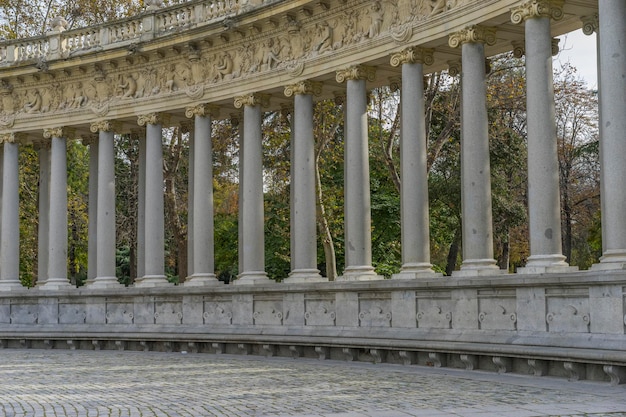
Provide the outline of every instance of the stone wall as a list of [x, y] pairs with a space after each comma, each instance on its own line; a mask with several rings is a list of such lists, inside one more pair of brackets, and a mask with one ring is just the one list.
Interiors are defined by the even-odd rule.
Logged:
[[142, 288], [60, 291], [27, 290], [0, 295], [0, 339], [5, 347], [105, 348], [120, 349], [191, 350], [215, 353], [248, 353], [391, 362], [487, 369], [495, 371], [546, 374], [621, 382], [626, 364], [626, 272], [592, 274], [587, 272], [530, 276], [498, 276], [481, 279], [388, 280], [384, 281], [247, 286]]

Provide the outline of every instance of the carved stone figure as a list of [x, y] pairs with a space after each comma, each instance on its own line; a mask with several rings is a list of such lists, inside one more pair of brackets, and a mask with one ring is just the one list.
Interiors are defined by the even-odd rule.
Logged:
[[137, 83], [135, 79], [131, 73], [126, 75], [120, 75], [120, 81], [117, 86], [121, 94], [121, 98], [134, 98], [137, 91]]
[[231, 76], [233, 69], [233, 61], [229, 53], [225, 52], [221, 57], [218, 63], [216, 68], [218, 73], [218, 80], [222, 80], [231, 78]]
[[37, 89], [33, 89], [26, 93], [25, 101], [23, 108], [26, 113], [33, 113], [40, 112], [42, 103], [41, 93]]
[[374, 1], [371, 8], [370, 13], [371, 22], [370, 25], [368, 35], [369, 38], [373, 38], [379, 35], [381, 31], [383, 20], [383, 12], [382, 7], [380, 1]]

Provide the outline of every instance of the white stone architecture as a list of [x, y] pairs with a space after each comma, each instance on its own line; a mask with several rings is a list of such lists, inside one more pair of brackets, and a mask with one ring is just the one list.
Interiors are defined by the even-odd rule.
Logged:
[[[0, 244], [0, 346], [171, 349], [343, 358], [523, 372], [624, 382], [626, 374], [626, 193], [623, 184], [626, 173], [626, 5], [623, 0], [196, 0], [165, 8], [153, 0], [139, 17], [66, 31], [63, 19], [56, 19], [46, 37], [0, 42], [0, 138], [2, 157]], [[551, 59], [555, 37], [584, 26], [586, 32], [599, 32], [602, 199], [604, 256], [591, 271], [578, 271], [564, 261], [561, 240]], [[499, 270], [494, 259], [484, 58], [519, 47], [525, 50], [527, 72], [530, 257], [525, 268], [515, 275]], [[430, 257], [423, 90], [423, 75], [448, 68], [462, 73], [462, 165], [463, 264], [450, 279], [433, 273]], [[391, 79], [401, 79], [402, 271], [390, 280], [381, 280], [372, 265], [368, 152], [367, 90], [389, 84]], [[345, 96], [345, 215], [346, 267], [337, 282], [326, 282], [317, 269], [313, 169], [313, 100]], [[294, 108], [292, 175], [292, 271], [280, 285], [266, 278], [264, 255], [262, 112], [286, 105]], [[221, 285], [214, 275], [211, 122], [232, 116], [236, 107], [241, 114], [239, 276], [234, 287]], [[190, 186], [189, 280], [182, 286], [169, 285], [164, 272], [164, 218], [161, 128], [183, 124], [192, 134]], [[139, 145], [138, 279], [132, 288], [121, 287], [115, 278], [114, 134], [129, 133]], [[77, 290], [69, 284], [66, 271], [67, 243], [66, 143], [79, 138], [90, 146], [89, 284]], [[40, 160], [39, 275], [36, 289], [23, 289], [19, 280], [18, 150], [26, 143], [36, 144]]]

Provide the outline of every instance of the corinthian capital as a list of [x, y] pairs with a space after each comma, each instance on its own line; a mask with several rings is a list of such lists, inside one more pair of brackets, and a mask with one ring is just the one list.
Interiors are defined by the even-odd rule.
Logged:
[[409, 64], [415, 63], [419, 63], [427, 65], [432, 65], [434, 61], [433, 55], [434, 51], [433, 49], [428, 49], [416, 47], [410, 47], [400, 52], [392, 54], [390, 59], [390, 63], [394, 68], [406, 63]]
[[199, 104], [201, 105], [187, 107], [185, 111], [185, 116], [188, 118], [192, 118], [196, 116], [204, 117], [206, 116], [217, 117], [220, 110], [218, 106], [206, 104]]
[[115, 122], [108, 120], [105, 120], [101, 121], [95, 122], [90, 125], [90, 131], [93, 133], [97, 133], [101, 131], [104, 132], [110, 132], [116, 130], [117, 126]]
[[245, 95], [239, 96], [234, 97], [234, 106], [239, 109], [245, 106], [263, 106], [265, 107], [269, 105], [269, 95], [257, 93]]
[[43, 132], [43, 137], [47, 139], [53, 138], [53, 137], [57, 138], [61, 138], [66, 137], [68, 133], [67, 128], [62, 127], [58, 127], [56, 128], [45, 128]]
[[580, 18], [583, 24], [582, 30], [585, 35], [591, 35], [598, 32], [599, 26], [599, 16], [596, 12], [596, 14], [589, 16], [584, 16]]
[[336, 82], [342, 83], [347, 80], [360, 80], [375, 81], [376, 71], [374, 67], [362, 65], [357, 65], [344, 69], [336, 71]]
[[306, 95], [304, 94], [313, 95], [318, 95], [321, 93], [322, 83], [309, 80], [305, 80], [285, 87], [284, 91], [285, 97], [290, 97], [294, 95]]
[[0, 143], [14, 143], [16, 140], [16, 134], [14, 133], [6, 133], [4, 134], [0, 134]]
[[149, 114], [143, 115], [139, 115], [138, 118], [138, 125], [141, 126], [145, 126], [148, 124], [156, 125], [162, 123], [164, 120], [163, 115], [159, 113], [151, 113]]
[[564, 0], [530, 0], [520, 6], [516, 7], [511, 10], [511, 21], [515, 24], [519, 24], [529, 19], [535, 18], [546, 17], [556, 20], [560, 20], [563, 16], [563, 8]]
[[488, 45], [492, 45], [496, 43], [496, 28], [477, 25], [473, 25], [449, 35], [449, 47], [456, 48], [465, 43], [483, 43]]

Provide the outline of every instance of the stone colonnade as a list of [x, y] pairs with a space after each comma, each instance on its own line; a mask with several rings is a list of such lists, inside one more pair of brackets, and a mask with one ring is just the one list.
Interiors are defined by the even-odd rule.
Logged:
[[[550, 29], [551, 21], [562, 16], [563, 0], [532, 1], [512, 10], [511, 21], [524, 26], [527, 81], [530, 254], [527, 265], [517, 272], [524, 274], [565, 272], [574, 269], [565, 262], [561, 247], [558, 172], [552, 66], [553, 42]], [[449, 35], [449, 45], [462, 51], [462, 108], [461, 151], [463, 238], [463, 263], [455, 275], [464, 277], [503, 274], [494, 261], [488, 130], [485, 83], [485, 47], [496, 42], [496, 28], [475, 25]], [[626, 130], [626, 4], [621, 0], [604, 0], [599, 3], [599, 14], [593, 30], [599, 30], [599, 50], [603, 237], [603, 258], [593, 269], [622, 269], [626, 264], [626, 190], [621, 184], [626, 175], [624, 134]], [[401, 172], [402, 270], [394, 279], [435, 278], [430, 260], [423, 82], [424, 66], [433, 62], [433, 50], [411, 46], [391, 56], [390, 65], [401, 68]], [[376, 69], [363, 64], [336, 71], [336, 81], [345, 84], [345, 216], [346, 268], [338, 279], [347, 281], [381, 279], [372, 267], [366, 83], [375, 79]], [[313, 100], [322, 85], [309, 79], [285, 87], [285, 96], [293, 97], [292, 222], [292, 270], [286, 282], [316, 282], [325, 280], [317, 270], [314, 167]], [[234, 106], [243, 110], [240, 175], [240, 274], [235, 284], [269, 284], [264, 263], [264, 233], [262, 140], [262, 112], [270, 97], [259, 92], [234, 97]], [[39, 147], [41, 179], [39, 233], [39, 288], [59, 289], [68, 286], [66, 269], [67, 241], [66, 140], [73, 136], [68, 128], [46, 129]], [[164, 216], [162, 158], [162, 126], [168, 123], [160, 113], [138, 116], [139, 161], [138, 286], [168, 285], [164, 271]], [[186, 108], [186, 116], [193, 120], [189, 189], [190, 213], [189, 278], [185, 285], [213, 285], [219, 283], [214, 274], [211, 122], [216, 109], [209, 103]], [[106, 120], [92, 123], [91, 130], [98, 138], [90, 142], [89, 287], [119, 286], [115, 274], [115, 216], [114, 137], [116, 121]], [[2, 135], [2, 161], [0, 243], [0, 289], [19, 289], [18, 147], [19, 133]]]

